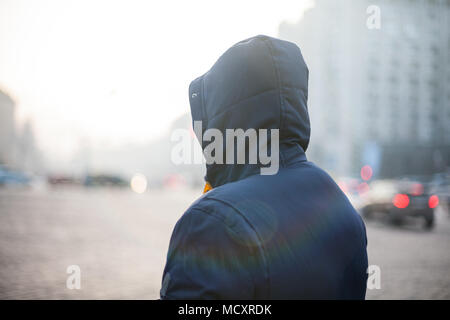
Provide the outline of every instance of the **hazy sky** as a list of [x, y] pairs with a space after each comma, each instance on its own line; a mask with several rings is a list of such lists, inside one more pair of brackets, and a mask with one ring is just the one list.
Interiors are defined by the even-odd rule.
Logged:
[[237, 41], [259, 34], [276, 36], [279, 23], [284, 20], [295, 22], [312, 2], [308, 0], [279, 1], [176, 1], [50, 0], [0, 0], [0, 88], [10, 94], [17, 103], [16, 115], [20, 122], [32, 117], [39, 145], [48, 155], [61, 157], [70, 155], [78, 146], [81, 140], [89, 139], [92, 146], [102, 143], [116, 144], [147, 141], [161, 134], [175, 118], [189, 110], [187, 92], [190, 81], [208, 70], [222, 52]]

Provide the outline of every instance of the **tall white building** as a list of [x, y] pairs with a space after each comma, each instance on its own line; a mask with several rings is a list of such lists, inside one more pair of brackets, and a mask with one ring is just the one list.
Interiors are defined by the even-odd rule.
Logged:
[[[298, 24], [280, 24], [279, 37], [298, 43], [310, 69], [309, 100], [312, 132], [309, 157], [336, 174], [357, 174], [361, 166], [369, 162], [380, 176], [392, 176], [416, 173], [428, 173], [441, 170], [450, 164], [450, 0], [364, 0], [354, 1], [316, 0], [315, 7], [306, 12]], [[370, 29], [366, 23], [379, 8], [380, 28]]]

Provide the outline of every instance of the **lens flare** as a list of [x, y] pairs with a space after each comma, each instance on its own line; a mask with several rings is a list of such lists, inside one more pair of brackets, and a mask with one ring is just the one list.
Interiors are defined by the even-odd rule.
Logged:
[[365, 194], [369, 191], [370, 187], [369, 186], [366, 182], [362, 182], [364, 183], [360, 183], [357, 187], [357, 190], [360, 196], [364, 195]]
[[132, 178], [130, 182], [130, 186], [133, 191], [139, 194], [140, 194], [144, 193], [147, 189], [147, 180], [145, 176], [141, 174], [135, 174]]
[[370, 180], [372, 176], [373, 172], [373, 171], [371, 167], [372, 166], [366, 165], [361, 168], [361, 178], [366, 181]]

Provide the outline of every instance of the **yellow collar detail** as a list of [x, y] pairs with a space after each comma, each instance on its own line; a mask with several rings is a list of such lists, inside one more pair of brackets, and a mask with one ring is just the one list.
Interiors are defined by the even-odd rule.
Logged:
[[209, 182], [206, 182], [203, 192], [203, 194], [213, 189], [213, 188]]

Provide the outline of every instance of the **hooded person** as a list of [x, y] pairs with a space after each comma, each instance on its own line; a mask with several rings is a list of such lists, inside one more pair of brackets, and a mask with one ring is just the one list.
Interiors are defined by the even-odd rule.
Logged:
[[[308, 70], [299, 48], [293, 43], [265, 36], [257, 36], [237, 43], [225, 52], [207, 73], [193, 81], [188, 89], [193, 121], [202, 128], [197, 133], [204, 150], [208, 147], [208, 139], [203, 139], [210, 128], [223, 133], [223, 157], [236, 159], [236, 147], [227, 146], [226, 129], [265, 130], [257, 149], [267, 151], [274, 163], [233, 163], [226, 161], [207, 162], [206, 180], [211, 189], [191, 205], [176, 224], [170, 242], [160, 293], [161, 299], [365, 299], [368, 261], [366, 249], [367, 241], [364, 223], [344, 194], [328, 174], [307, 160], [305, 153], [310, 139], [310, 125], [307, 107], [308, 87]], [[252, 151], [248, 142], [244, 148], [247, 161]], [[269, 165], [276, 169], [264, 174]]]

